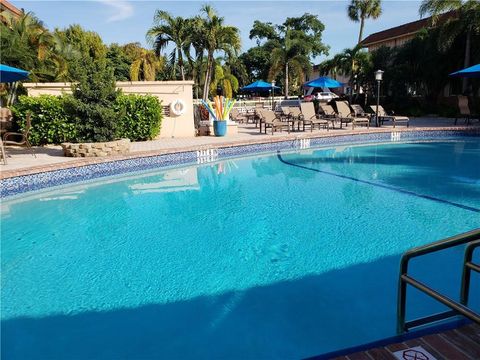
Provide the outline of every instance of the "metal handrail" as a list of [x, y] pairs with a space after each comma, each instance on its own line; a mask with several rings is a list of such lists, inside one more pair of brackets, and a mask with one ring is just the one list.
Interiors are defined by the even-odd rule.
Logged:
[[471, 274], [472, 270], [480, 273], [480, 265], [472, 262], [473, 258], [473, 253], [476, 248], [480, 247], [480, 240], [470, 242], [467, 246], [465, 250], [464, 260], [464, 264], [462, 276], [462, 281], [461, 290], [460, 303], [466, 306], [468, 305], [468, 301], [469, 295]]
[[[402, 333], [413, 327], [424, 325], [431, 322], [440, 320], [460, 314], [476, 322], [480, 323], [480, 315], [467, 307], [468, 299], [470, 278], [471, 270], [480, 271], [480, 267], [476, 264], [472, 264], [473, 253], [474, 249], [480, 246], [480, 229], [476, 229], [471, 231], [442, 240], [423, 246], [414, 248], [404, 253], [401, 259], [398, 293], [397, 312], [397, 329], [398, 333]], [[461, 301], [457, 302], [427, 286], [408, 275], [408, 267], [409, 261], [413, 258], [465, 244], [470, 243], [465, 250], [462, 278], [461, 295]], [[413, 286], [451, 309], [451, 310], [437, 314], [406, 322], [406, 307], [407, 285]]]

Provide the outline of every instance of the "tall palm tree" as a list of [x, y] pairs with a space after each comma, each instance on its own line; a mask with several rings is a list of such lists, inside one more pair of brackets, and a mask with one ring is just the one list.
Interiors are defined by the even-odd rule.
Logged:
[[229, 69], [221, 65], [220, 61], [218, 59], [215, 65], [211, 83], [210, 86], [210, 93], [213, 95], [217, 95], [217, 90], [220, 86], [225, 97], [232, 98], [234, 92], [238, 91], [239, 85], [238, 80], [235, 76], [230, 73]]
[[241, 42], [238, 28], [231, 26], [224, 25], [224, 18], [218, 16], [213, 8], [208, 5], [204, 5], [201, 10], [205, 16], [203, 19], [202, 34], [204, 38], [204, 44], [207, 55], [207, 59], [203, 92], [203, 98], [205, 101], [208, 97], [209, 90], [215, 63], [214, 54], [217, 51], [222, 51], [229, 56], [234, 56], [241, 49]]
[[130, 69], [130, 81], [137, 81], [141, 80], [146, 81], [151, 81], [155, 80], [157, 71], [163, 67], [163, 63], [162, 58], [157, 57], [153, 51], [142, 48], [140, 48], [136, 56], [133, 60]]
[[256, 38], [259, 46], [261, 40], [265, 39], [266, 41], [262, 46], [269, 53], [269, 80], [272, 80], [281, 74], [284, 76], [284, 80], [285, 98], [288, 98], [291, 79], [295, 85], [299, 85], [304, 79], [306, 73], [310, 73], [311, 69], [310, 57], [324, 54], [328, 55], [328, 47], [322, 43], [321, 38], [324, 26], [317, 16], [306, 13], [299, 17], [287, 18], [283, 24], [277, 25], [255, 21], [249, 35], [250, 39]]
[[185, 80], [184, 59], [185, 54], [188, 53], [188, 46], [191, 27], [188, 19], [181, 17], [173, 17], [167, 12], [158, 9], [154, 17], [154, 25], [147, 33], [147, 39], [153, 43], [154, 49], [158, 57], [161, 53], [170, 43], [176, 44], [169, 56], [172, 70], [172, 77], [176, 77], [176, 66], [178, 65], [182, 80]]
[[[461, 35], [465, 35], [464, 68], [470, 66], [471, 48], [471, 43], [472, 35], [476, 35], [480, 34], [480, 2], [477, 0], [469, 0], [465, 1], [459, 0], [423, 0], [419, 11], [422, 16], [426, 14], [431, 15], [432, 25], [436, 25], [441, 14], [450, 11], [456, 11], [457, 16], [447, 18], [440, 28], [440, 43], [442, 48], [450, 47], [454, 40]], [[464, 77], [462, 85], [462, 91], [465, 92], [468, 84], [468, 79]]]
[[[192, 78], [194, 81], [194, 89], [197, 99], [199, 98], [199, 94], [202, 81], [201, 77], [202, 71], [205, 68], [204, 63], [204, 55], [206, 46], [205, 43], [205, 39], [202, 32], [203, 31], [204, 19], [199, 16], [194, 17], [189, 19], [189, 29], [190, 35], [186, 44], [184, 52], [185, 52], [191, 73]], [[192, 55], [190, 50], [193, 50], [194, 54]]]
[[269, 72], [269, 81], [274, 80], [279, 74], [283, 72], [284, 78], [285, 94], [285, 98], [288, 99], [290, 79], [295, 79], [297, 83], [305, 78], [305, 74], [311, 72], [311, 65], [309, 57], [298, 51], [303, 39], [299, 38], [295, 38], [291, 36], [291, 30], [287, 27], [284, 38], [279, 42], [279, 46], [274, 48], [271, 54], [271, 66]]
[[377, 19], [381, 15], [382, 11], [381, 4], [381, 0], [351, 0], [350, 4], [349, 4], [347, 9], [349, 18], [353, 21], [360, 22], [360, 28], [359, 32], [358, 43], [362, 42], [365, 20], [370, 18]]
[[1, 46], [0, 51], [2, 55], [2, 62], [6, 63], [10, 65], [27, 69], [31, 72], [31, 78], [36, 81], [41, 80], [44, 69], [39, 69], [45, 59], [49, 56], [53, 43], [53, 39], [51, 33], [44, 27], [42, 22], [31, 13], [27, 13], [18, 18], [5, 14], [2, 14], [2, 20], [0, 23], [1, 39]]

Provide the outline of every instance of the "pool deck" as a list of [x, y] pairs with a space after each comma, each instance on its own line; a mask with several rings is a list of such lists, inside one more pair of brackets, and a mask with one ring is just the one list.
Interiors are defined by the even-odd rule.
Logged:
[[64, 157], [60, 146], [53, 146], [35, 147], [36, 158], [24, 148], [6, 147], [8, 165], [0, 165], [0, 179], [8, 178], [55, 170], [140, 157], [145, 157], [178, 152], [207, 149], [207, 148], [236, 146], [315, 137], [325, 137], [380, 132], [429, 130], [443, 130], [479, 128], [478, 124], [466, 126], [462, 124], [454, 127], [454, 119], [440, 118], [413, 118], [410, 122], [410, 127], [398, 126], [394, 129], [389, 123], [379, 128], [373, 127], [358, 127], [353, 130], [351, 126], [327, 130], [319, 130], [300, 132], [280, 132], [263, 134], [252, 124], [238, 126], [238, 134], [225, 137], [206, 136], [187, 138], [162, 138], [157, 140], [138, 142], [132, 142], [129, 155], [120, 156], [112, 156], [101, 158], [80, 158]]
[[[470, 324], [459, 328], [425, 336], [399, 343], [393, 344], [383, 347], [379, 347], [339, 357], [334, 358], [334, 360], [398, 360], [399, 358], [394, 356], [395, 352], [402, 351], [420, 346], [438, 360], [476, 360], [480, 359], [480, 325], [476, 324]], [[432, 359], [423, 356], [417, 353], [408, 353], [399, 359], [426, 360]]]

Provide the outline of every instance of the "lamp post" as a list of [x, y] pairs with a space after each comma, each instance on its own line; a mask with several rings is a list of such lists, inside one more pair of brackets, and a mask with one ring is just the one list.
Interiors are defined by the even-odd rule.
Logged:
[[376, 127], [379, 127], [380, 125], [378, 116], [379, 104], [380, 98], [379, 100], [380, 94], [380, 84], [383, 78], [383, 73], [385, 72], [381, 70], [377, 70], [376, 72], [375, 70], [375, 79], [377, 82], [377, 98], [376, 113], [376, 117], [375, 121]]
[[271, 89], [272, 95], [272, 108], [273, 112], [275, 110], [274, 95], [274, 89], [276, 81], [274, 80], [273, 79], [271, 83], [272, 87], [272, 91]]

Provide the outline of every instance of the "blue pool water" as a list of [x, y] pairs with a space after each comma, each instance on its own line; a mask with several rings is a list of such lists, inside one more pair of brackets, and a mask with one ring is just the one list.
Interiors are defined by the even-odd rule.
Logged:
[[[219, 163], [125, 176], [8, 199], [2, 202], [1, 243], [1, 277], [2, 359], [20, 359], [221, 358], [303, 358], [395, 335], [396, 297], [399, 257], [406, 249], [480, 227], [480, 138], [449, 141], [343, 147], [258, 156]], [[441, 291], [457, 298], [462, 249], [455, 249], [427, 257], [423, 262], [413, 261], [412, 273]], [[409, 317], [441, 310], [439, 306], [413, 290], [409, 292]], [[480, 309], [480, 277], [473, 275], [471, 306]]]

